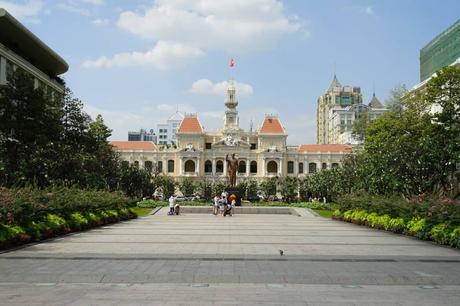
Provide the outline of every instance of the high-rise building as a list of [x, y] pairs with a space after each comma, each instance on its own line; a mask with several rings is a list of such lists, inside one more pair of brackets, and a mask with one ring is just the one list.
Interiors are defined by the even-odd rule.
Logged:
[[367, 105], [363, 104], [361, 91], [360, 87], [353, 86], [342, 86], [334, 74], [333, 80], [326, 93], [319, 97], [317, 108], [317, 144], [361, 144], [363, 141], [362, 137], [354, 137], [352, 131], [354, 123], [358, 119], [364, 114], [369, 121], [375, 120], [387, 110], [378, 99], [374, 93], [371, 100]]
[[460, 59], [460, 19], [432, 40], [424, 47], [420, 51], [420, 83], [426, 80], [443, 67], [448, 66], [452, 64]]
[[153, 141], [151, 142], [157, 143], [157, 137], [153, 129], [151, 129], [148, 131], [144, 129], [140, 129], [139, 131], [132, 131], [128, 132], [128, 141]]
[[362, 104], [362, 96], [360, 87], [352, 86], [342, 86], [335, 74], [333, 80], [326, 92], [318, 98], [317, 105], [317, 144], [325, 144], [334, 143], [332, 139], [335, 137], [329, 134], [331, 129], [329, 124], [331, 109], [340, 110], [358, 104]]
[[352, 144], [350, 145], [362, 144], [364, 140], [363, 135], [355, 137], [352, 130], [356, 120], [358, 120], [362, 115], [366, 115], [366, 120], [373, 121], [383, 114], [387, 110], [378, 99], [374, 92], [372, 99], [367, 105], [362, 103], [352, 105], [347, 107], [335, 106], [330, 109], [328, 121], [329, 126], [328, 137], [329, 143], [338, 144]]
[[64, 92], [64, 83], [58, 76], [66, 72], [70, 66], [56, 53], [4, 9], [0, 7], [0, 85], [6, 84], [9, 78], [17, 69], [21, 69], [29, 74], [33, 77], [36, 87], [42, 87], [45, 91], [50, 93], [52, 97], [57, 96], [61, 96]]
[[176, 135], [178, 128], [184, 117], [179, 111], [175, 111], [177, 112], [171, 116], [166, 122], [167, 123], [157, 124], [157, 144], [162, 145], [177, 145], [177, 140]]

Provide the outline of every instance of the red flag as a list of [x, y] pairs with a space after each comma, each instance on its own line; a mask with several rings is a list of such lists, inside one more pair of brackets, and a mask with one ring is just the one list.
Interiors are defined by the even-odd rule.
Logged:
[[230, 61], [229, 67], [234, 67], [235, 66], [235, 62], [233, 56]]

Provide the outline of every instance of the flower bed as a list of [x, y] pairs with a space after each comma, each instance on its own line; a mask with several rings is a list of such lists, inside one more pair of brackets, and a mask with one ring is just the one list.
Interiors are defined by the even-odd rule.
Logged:
[[121, 194], [102, 191], [88, 191], [71, 188], [56, 189], [51, 192], [27, 188], [14, 190], [2, 188], [0, 192], [0, 250], [33, 241], [39, 241], [71, 232], [83, 230], [98, 226], [138, 217], [129, 207], [133, 205], [132, 201]]
[[355, 209], [343, 212], [339, 210], [334, 211], [332, 218], [338, 220], [349, 222], [359, 225], [363, 225], [382, 230], [405, 234], [426, 240], [431, 240], [439, 244], [447, 245], [456, 248], [460, 248], [460, 226], [454, 226], [443, 223], [433, 225], [425, 219], [420, 217], [413, 217], [407, 220], [400, 217], [392, 217], [388, 214], [380, 215], [374, 212], [368, 212], [363, 210]]

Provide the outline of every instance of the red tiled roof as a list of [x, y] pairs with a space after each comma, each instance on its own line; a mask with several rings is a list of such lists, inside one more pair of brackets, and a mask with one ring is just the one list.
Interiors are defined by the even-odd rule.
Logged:
[[119, 150], [155, 150], [156, 146], [153, 142], [149, 141], [113, 141], [109, 143], [115, 148]]
[[351, 151], [351, 147], [347, 145], [343, 144], [302, 144], [301, 146], [300, 144], [298, 151], [301, 152], [310, 152], [314, 153], [319, 152], [339, 152], [350, 153]]
[[178, 130], [179, 133], [203, 133], [203, 129], [197, 117], [193, 116], [189, 116], [191, 117], [185, 117], [182, 121]]
[[259, 133], [278, 134], [284, 134], [285, 132], [283, 127], [279, 119], [277, 118], [273, 118], [269, 117], [271, 118], [265, 118], [261, 128], [260, 127]]

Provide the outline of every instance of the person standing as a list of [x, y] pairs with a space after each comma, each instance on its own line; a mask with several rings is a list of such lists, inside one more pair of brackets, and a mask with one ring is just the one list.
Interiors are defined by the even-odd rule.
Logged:
[[169, 210], [168, 215], [174, 215], [174, 209], [176, 201], [175, 197], [173, 196], [175, 195], [171, 195], [169, 199]]

